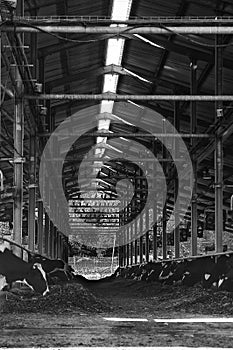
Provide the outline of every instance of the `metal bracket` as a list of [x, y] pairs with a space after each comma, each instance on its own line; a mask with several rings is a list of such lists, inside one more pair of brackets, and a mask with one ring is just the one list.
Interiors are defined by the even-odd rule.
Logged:
[[14, 158], [13, 163], [16, 164], [25, 163], [26, 160], [25, 157], [16, 157], [18, 158]]
[[223, 118], [223, 108], [219, 108], [216, 110], [217, 116], [217, 118]]
[[36, 185], [38, 184], [29, 184], [28, 187], [28, 189], [35, 188], [39, 187]]

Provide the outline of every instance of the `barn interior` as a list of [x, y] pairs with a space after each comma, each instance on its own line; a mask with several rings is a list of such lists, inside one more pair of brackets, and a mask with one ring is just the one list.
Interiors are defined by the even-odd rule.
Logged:
[[69, 256], [116, 256], [117, 265], [124, 266], [160, 259], [184, 257], [181, 245], [188, 240], [189, 247], [185, 255], [196, 256], [202, 254], [198, 242], [207, 229], [212, 231], [213, 250], [217, 253], [232, 250], [233, 177], [232, 170], [233, 123], [232, 110], [233, 92], [232, 27], [233, 5], [231, 1], [189, 0], [160, 1], [144, 0], [85, 0], [21, 0], [15, 1], [1, 0], [1, 129], [0, 165], [1, 173], [0, 222], [9, 224], [10, 239], [18, 244], [14, 249], [17, 254], [22, 254], [19, 245], [49, 258], [61, 258], [68, 262]]

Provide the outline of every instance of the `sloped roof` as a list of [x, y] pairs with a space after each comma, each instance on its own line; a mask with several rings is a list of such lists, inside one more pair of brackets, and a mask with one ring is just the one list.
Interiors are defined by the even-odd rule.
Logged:
[[[134, 95], [148, 94], [173, 95], [190, 93], [190, 64], [192, 60], [196, 60], [197, 70], [197, 84], [198, 94], [214, 94], [215, 79], [214, 74], [214, 36], [200, 35], [177, 35], [173, 33], [162, 35], [125, 36], [126, 40], [121, 66], [139, 77], [135, 77], [131, 74], [120, 74], [116, 93]], [[102, 90], [103, 84], [106, 44], [108, 36], [100, 35], [80, 35], [70, 34], [57, 36], [41, 33], [38, 36], [38, 67], [44, 65], [45, 87], [45, 92], [60, 93], [99, 94]], [[148, 16], [169, 16], [175, 18], [204, 16], [208, 17], [221, 16], [233, 16], [233, 5], [231, 1], [191, 0], [158, 1], [148, 0], [133, 1], [130, 17], [141, 18]], [[214, 178], [205, 181], [202, 177], [202, 170], [208, 166], [213, 177], [214, 171], [213, 146], [215, 129], [215, 105], [211, 102], [197, 102], [197, 133], [207, 133], [212, 135], [211, 139], [196, 139], [196, 153], [200, 158], [198, 165], [198, 208], [200, 212], [209, 206], [213, 205], [214, 195]], [[102, 0], [91, 1], [39, 0], [25, 3], [25, 16], [93, 16], [110, 17], [112, 1]], [[67, 183], [66, 194], [67, 198], [71, 198], [79, 192], [77, 176], [82, 157], [96, 142], [96, 136], [87, 136], [75, 143], [66, 160], [63, 173], [64, 183]], [[93, 106], [95, 113], [99, 113], [99, 101], [64, 101], [48, 102], [47, 107], [51, 109], [55, 127], [59, 126], [66, 118], [73, 116], [89, 107]], [[4, 102], [2, 106], [2, 137], [0, 153], [0, 158], [13, 157], [13, 122], [14, 105], [13, 100], [6, 93]], [[224, 128], [230, 132], [224, 136], [224, 180], [227, 185], [233, 185], [231, 150], [233, 145], [232, 130], [230, 129], [232, 122], [232, 104], [224, 102]], [[233, 54], [232, 35], [225, 35], [223, 41], [226, 45], [223, 49], [223, 94], [233, 95]], [[174, 123], [174, 105], [173, 101], [146, 102], [140, 101], [136, 103], [142, 107], [147, 107]], [[178, 103], [178, 113], [181, 133], [190, 133], [190, 103], [187, 101]], [[26, 115], [26, 128], [24, 145], [26, 161], [25, 165], [24, 198], [26, 204], [28, 199], [28, 162], [30, 123], [29, 111]], [[11, 220], [12, 206], [11, 198], [6, 196], [0, 206], [0, 220]], [[5, 177], [5, 185], [11, 187], [13, 183], [13, 166], [9, 161], [1, 161], [1, 168]], [[9, 71], [3, 59], [2, 76], [3, 85], [10, 89]], [[130, 126], [120, 126], [113, 123], [110, 127], [111, 132], [133, 133]], [[224, 207], [229, 208], [230, 197], [233, 193], [232, 187], [224, 187]], [[38, 126], [38, 132], [41, 137], [40, 143], [42, 148], [47, 139], [45, 134], [49, 131]], [[106, 143], [114, 147], [121, 149], [124, 142], [112, 138]], [[116, 107], [113, 113], [124, 119], [124, 110]], [[30, 46], [30, 35], [25, 33], [25, 43]], [[127, 117], [135, 124], [135, 116], [128, 113]], [[191, 150], [190, 139], [186, 137], [185, 141], [189, 150]], [[26, 54], [30, 63], [30, 48]], [[112, 155], [111, 150], [107, 149], [106, 154]], [[80, 120], [80, 128], [82, 128], [82, 120]], [[107, 188], [102, 184], [101, 189]], [[6, 55], [11, 56], [7, 50]], [[85, 112], [83, 116], [85, 123]]]

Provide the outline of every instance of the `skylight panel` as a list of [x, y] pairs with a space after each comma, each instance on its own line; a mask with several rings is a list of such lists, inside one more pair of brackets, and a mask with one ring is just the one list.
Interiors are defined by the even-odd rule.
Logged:
[[103, 93], [104, 92], [116, 92], [117, 85], [119, 76], [115, 74], [111, 75], [113, 74], [105, 74], [104, 79]]
[[128, 19], [132, 3], [132, 0], [115, 0], [113, 3], [112, 13], [111, 18], [114, 20], [124, 20]]
[[110, 39], [108, 40], [107, 49], [106, 60], [105, 65], [107, 66], [112, 64], [119, 65], [121, 64], [122, 54], [123, 53], [124, 41], [126, 40], [122, 39]]

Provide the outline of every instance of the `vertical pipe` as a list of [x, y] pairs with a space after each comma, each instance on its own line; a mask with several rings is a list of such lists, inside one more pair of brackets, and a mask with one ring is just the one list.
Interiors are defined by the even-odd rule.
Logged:
[[[223, 142], [222, 138], [219, 134], [221, 130], [221, 126], [216, 130], [215, 145], [215, 242], [216, 252], [222, 252], [223, 248], [222, 242], [223, 226]], [[216, 35], [215, 38], [215, 94], [222, 94], [223, 90], [222, 82], [223, 76], [222, 74], [223, 66], [222, 47], [220, 46], [222, 43], [222, 35]], [[220, 124], [223, 116], [223, 105], [222, 101], [218, 101], [215, 105], [216, 111], [215, 120], [216, 122], [220, 121]]]
[[43, 238], [44, 234], [43, 227], [43, 204], [41, 200], [39, 201], [38, 202], [38, 250], [39, 254], [43, 255]]
[[[16, 243], [22, 244], [22, 223], [23, 201], [23, 159], [22, 161], [23, 153], [24, 125], [23, 97], [23, 83], [18, 70], [16, 66], [15, 76], [16, 74], [16, 83], [15, 106], [14, 129], [14, 182], [15, 192], [13, 208], [13, 238]], [[22, 16], [24, 15], [24, 0], [19, 0], [17, 8], [17, 15]], [[15, 246], [14, 245], [13, 251], [16, 255], [21, 256], [21, 249]]]
[[[192, 199], [191, 204], [191, 254], [194, 256], [198, 255], [197, 254], [197, 219], [198, 221], [197, 214], [197, 163], [196, 158], [194, 153], [193, 156], [192, 162], [193, 168], [193, 174], [194, 178], [192, 179], [191, 180], [191, 186], [193, 189]], [[197, 63], [195, 59], [192, 59], [190, 66], [191, 66], [191, 84], [190, 89], [191, 95], [193, 95], [197, 94]], [[195, 101], [191, 101], [190, 108], [191, 106], [191, 125], [190, 132], [194, 134], [196, 133], [197, 129], [197, 114], [196, 103]], [[194, 146], [195, 144], [195, 139], [191, 139], [191, 145]]]
[[[177, 199], [178, 193], [178, 180], [177, 175], [174, 181], [174, 217], [175, 223], [174, 238], [174, 242], [175, 258], [179, 258], [180, 254], [180, 240], [179, 221], [179, 214], [180, 210], [179, 205], [180, 204]], [[174, 106], [174, 126], [179, 133], [180, 129], [179, 114], [178, 115], [179, 109], [179, 103], [175, 101]], [[179, 143], [178, 143], [176, 138], [174, 138], [175, 159], [179, 158]]]

